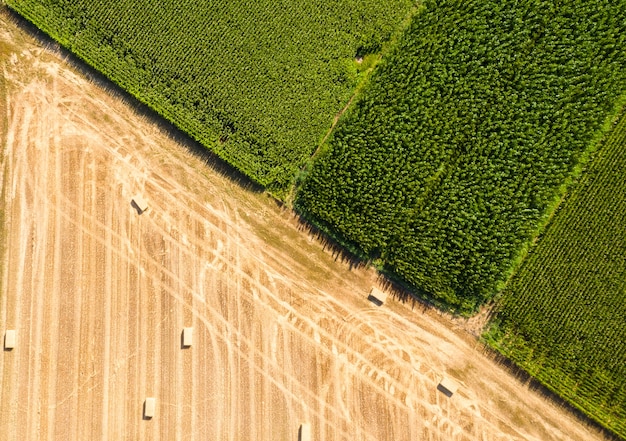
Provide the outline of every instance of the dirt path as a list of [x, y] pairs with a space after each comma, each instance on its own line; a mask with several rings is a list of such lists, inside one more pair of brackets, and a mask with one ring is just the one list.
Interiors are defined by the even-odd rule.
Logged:
[[[417, 310], [392, 300], [379, 309], [364, 298], [370, 286], [376, 282], [376, 274], [338, 261], [266, 195], [246, 190], [163, 134], [157, 127], [67, 66], [58, 54], [43, 49], [0, 12], [0, 49], [2, 129], [1, 180], [5, 225], [1, 231], [3, 253], [0, 301], [0, 327], [17, 329], [18, 347], [0, 355], [0, 438], [10, 440], [296, 440], [300, 422], [310, 421], [315, 440], [601, 440], [600, 435], [530, 390], [484, 356], [472, 338], [454, 322], [434, 312]], [[443, 374], [456, 378], [462, 386], [450, 399], [435, 389]], [[143, 400], [149, 395], [157, 398], [156, 416], [150, 420], [142, 419]], [[134, 194], [141, 194], [151, 205], [141, 216], [130, 204]], [[195, 327], [193, 347], [181, 348], [182, 327]]]

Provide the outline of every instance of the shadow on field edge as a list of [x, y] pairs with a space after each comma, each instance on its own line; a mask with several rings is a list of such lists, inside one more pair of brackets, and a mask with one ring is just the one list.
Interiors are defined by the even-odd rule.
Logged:
[[[299, 231], [305, 231], [321, 243], [324, 251], [330, 252], [335, 260], [349, 265], [350, 270], [358, 268], [374, 267], [371, 260], [364, 259], [334, 238], [305, 217], [294, 207], [290, 207], [283, 201], [275, 197], [262, 186], [234, 167], [158, 113], [59, 43], [26, 18], [10, 8], [0, 0], [0, 13], [12, 22], [49, 52], [57, 55], [74, 71], [86, 78], [89, 82], [130, 107], [135, 114], [154, 126], [165, 136], [183, 146], [187, 151], [200, 160], [209, 168], [246, 191], [268, 194], [280, 208], [290, 210], [297, 220]], [[425, 295], [420, 295], [398, 281], [392, 279], [389, 274], [377, 269], [378, 277], [377, 283], [391, 292], [394, 297], [404, 303], [411, 302], [413, 307], [418, 306], [424, 311], [431, 309], [437, 309], [437, 305], [427, 300]]]
[[131, 108], [135, 114], [154, 126], [165, 136], [183, 146], [191, 154], [202, 161], [209, 168], [243, 189], [255, 193], [264, 193], [266, 189], [217, 155], [211, 150], [194, 139], [188, 134], [166, 119], [146, 104], [142, 102], [59, 43], [28, 20], [10, 8], [5, 3], [0, 3], [0, 13], [16, 25], [44, 48], [54, 54], [58, 55], [70, 68], [84, 77], [91, 83], [103, 90], [110, 96], [119, 100]]
[[[262, 194], [266, 189], [241, 172], [142, 102], [43, 32], [31, 22], [11, 9], [4, 3], [0, 3], [0, 13], [15, 24], [48, 51], [58, 55], [72, 69], [113, 97], [128, 105], [136, 114], [155, 126], [170, 139], [180, 144], [212, 170], [245, 190]], [[527, 384], [529, 389], [537, 393], [558, 407], [565, 409], [588, 427], [595, 430], [608, 441], [619, 441], [623, 439], [550, 390], [524, 370], [489, 346], [483, 343], [483, 353], [503, 367], [523, 384]], [[305, 231], [321, 243], [324, 251], [330, 252], [335, 260], [349, 265], [350, 270], [373, 266], [371, 261], [363, 259], [309, 221], [295, 210], [291, 209], [298, 222], [298, 231]], [[417, 306], [424, 312], [432, 310], [442, 311], [435, 303], [431, 302], [382, 271], [378, 270], [377, 283], [390, 292], [397, 299], [404, 303], [410, 302], [413, 310]], [[272, 196], [282, 208], [286, 207], [283, 202]]]
[[511, 360], [481, 340], [482, 352], [485, 356], [504, 369], [532, 392], [537, 394], [550, 403], [572, 415], [587, 428], [595, 431], [607, 441], [624, 441], [624, 438], [622, 438], [582, 411], [551, 390], [521, 367]]
[[[428, 294], [419, 292], [414, 288], [408, 286], [388, 272], [376, 267], [373, 261], [363, 256], [355, 249], [356, 245], [347, 244], [327, 231], [329, 227], [320, 226], [314, 221], [307, 218], [306, 214], [302, 213], [296, 208], [291, 210], [297, 224], [298, 230], [311, 236], [322, 245], [323, 250], [330, 253], [335, 261], [347, 264], [350, 270], [372, 268], [377, 272], [376, 283], [379, 287], [387, 291], [397, 300], [403, 303], [410, 303], [412, 310], [419, 308], [422, 313], [429, 311], [438, 311], [446, 314], [445, 304], [440, 307], [435, 303], [428, 300]], [[284, 209], [290, 209], [285, 205], [279, 202], [279, 206]]]

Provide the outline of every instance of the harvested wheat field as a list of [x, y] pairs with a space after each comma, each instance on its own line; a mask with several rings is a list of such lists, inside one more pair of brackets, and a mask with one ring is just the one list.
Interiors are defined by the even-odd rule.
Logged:
[[[345, 263], [302, 227], [292, 213], [252, 186], [243, 184], [210, 159], [202, 159], [137, 110], [65, 61], [62, 52], [27, 35], [3, 9], [0, 13], [0, 119], [2, 199], [0, 329], [16, 329], [16, 346], [0, 355], [0, 439], [11, 440], [297, 440], [300, 423], [309, 422], [313, 440], [602, 440], [600, 433], [530, 389], [489, 358], [462, 322], [390, 297], [380, 308], [366, 299], [370, 287], [378, 285], [375, 271]], [[436, 388], [443, 375], [455, 380], [460, 389], [449, 398]], [[144, 417], [144, 399], [155, 397], [154, 417]], [[182, 328], [193, 327], [193, 345], [182, 346]], [[148, 209], [142, 213], [132, 201], [138, 195]]]

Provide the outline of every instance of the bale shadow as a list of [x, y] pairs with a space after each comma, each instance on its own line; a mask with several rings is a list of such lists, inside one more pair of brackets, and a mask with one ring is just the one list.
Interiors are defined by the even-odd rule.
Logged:
[[265, 188], [231, 165], [165, 118], [98, 71], [76, 55], [61, 45], [25, 18], [5, 5], [0, 5], [0, 13], [15, 24], [46, 50], [60, 57], [70, 68], [84, 77], [90, 82], [131, 108], [133, 112], [158, 129], [161, 134], [181, 145], [191, 154], [202, 161], [208, 168], [245, 190], [257, 193], [265, 192]]
[[138, 215], [142, 215], [144, 213], [144, 209], [143, 211], [134, 200], [131, 200], [130, 204], [132, 208], [136, 211]]
[[440, 384], [438, 384], [436, 388], [439, 391], [449, 398], [452, 397], [453, 393], [453, 392], [449, 390]]
[[180, 349], [185, 350], [190, 350], [192, 346], [192, 344], [185, 344], [185, 328], [183, 328], [180, 334]]
[[310, 426], [307, 424], [302, 424], [299, 429], [298, 432], [298, 441], [309, 441], [310, 439]]
[[[144, 421], [148, 421], [153, 419], [155, 410], [153, 406], [153, 408], [148, 411], [148, 398], [144, 400], [144, 401], [142, 409], [142, 418]], [[152, 412], [149, 415], [148, 412]], [[153, 405], [154, 406], [154, 402]]]
[[379, 307], [383, 305], [383, 302], [374, 296], [370, 294], [369, 294], [367, 298], [368, 301]]
[[147, 416], [146, 413], [146, 402], [144, 401], [142, 408], [142, 418], [144, 421], [149, 420], [153, 419], [152, 418], [151, 416]]
[[4, 336], [2, 339], [2, 344], [4, 352], [12, 352], [16, 346], [16, 343], [15, 330], [13, 330], [7, 329], [4, 334]]
[[184, 343], [184, 328], [180, 333], [180, 349], [185, 350], [185, 349], [189, 349], [189, 346], [186, 346]]

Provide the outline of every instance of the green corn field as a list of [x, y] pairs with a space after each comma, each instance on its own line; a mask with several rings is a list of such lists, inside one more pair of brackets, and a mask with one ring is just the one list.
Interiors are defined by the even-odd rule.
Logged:
[[109, 79], [277, 197], [292, 204], [301, 215], [347, 248], [428, 302], [467, 315], [494, 298], [499, 310], [484, 337], [488, 343], [566, 400], [619, 436], [626, 437], [626, 115], [626, 1], [530, 1], [394, 0], [276, 0], [203, 2], [195, 0], [5, 0], [6, 4]]
[[566, 200], [527, 259], [502, 296], [496, 316], [485, 338], [491, 345], [574, 405], [621, 436], [626, 437], [626, 143], [626, 113], [618, 125], [602, 145], [593, 163], [573, 192]]
[[616, 103], [624, 93], [626, 82], [626, 7], [625, 3], [571, 1], [557, 7], [553, 2], [485, 1], [481, 2], [442, 1], [426, 2], [392, 52], [381, 62], [363, 91], [316, 160], [299, 193], [296, 205], [309, 219], [431, 300], [460, 311], [472, 311], [500, 290], [562, 195], [564, 185], [594, 146], [605, 122], [616, 114]]
[[194, 0], [8, 0], [7, 4], [110, 79], [251, 178], [277, 194], [282, 194], [330, 129], [333, 118], [348, 102], [362, 75], [355, 57], [378, 51], [413, 8], [412, 0], [398, 0], [391, 2], [348, 0], [332, 1], [282, 0], [201, 2]]

